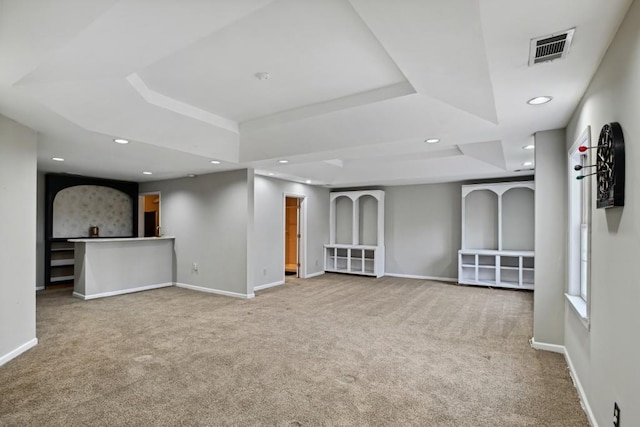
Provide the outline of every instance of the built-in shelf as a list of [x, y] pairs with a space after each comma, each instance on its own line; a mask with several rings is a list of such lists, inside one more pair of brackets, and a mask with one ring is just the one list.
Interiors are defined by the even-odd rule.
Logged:
[[52, 239], [47, 242], [49, 252], [48, 283], [51, 284], [59, 284], [67, 282], [73, 283], [74, 277], [74, 266], [75, 262], [74, 251], [74, 244], [63, 239]]
[[73, 275], [70, 275], [66, 276], [52, 276], [50, 280], [51, 283], [57, 283], [71, 281], [75, 280]]
[[[459, 251], [459, 283], [463, 284], [524, 289], [533, 289], [534, 283], [534, 267], [523, 267], [524, 264], [532, 265], [534, 261], [534, 251], [499, 251], [475, 250], [469, 249]], [[490, 265], [486, 263], [487, 256], [494, 260]], [[482, 256], [484, 264], [479, 264], [478, 261]], [[509, 264], [516, 264], [514, 265], [502, 265], [503, 262]]]
[[458, 258], [458, 282], [462, 284], [524, 289], [534, 289], [534, 254], [533, 250], [534, 223], [533, 219], [534, 185], [532, 181], [478, 184], [462, 186], [462, 240]]
[[381, 270], [382, 260], [384, 257], [383, 249], [377, 246], [353, 245], [325, 245], [325, 271], [355, 274], [378, 277], [380, 277], [384, 274]]
[[384, 275], [384, 190], [363, 190], [359, 191], [333, 192], [330, 196], [330, 243], [324, 246], [325, 250], [324, 259], [325, 271], [380, 277]]
[[74, 259], [72, 258], [70, 259], [65, 259], [53, 260], [51, 261], [51, 265], [52, 267], [61, 266], [70, 266], [74, 265]]

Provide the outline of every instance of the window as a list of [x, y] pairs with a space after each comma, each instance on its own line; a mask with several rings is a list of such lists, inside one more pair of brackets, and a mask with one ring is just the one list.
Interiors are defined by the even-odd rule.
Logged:
[[[568, 201], [569, 221], [568, 246], [569, 250], [568, 275], [569, 282], [566, 297], [585, 325], [588, 327], [589, 297], [589, 275], [591, 206], [591, 184], [595, 170], [590, 167], [591, 161], [591, 149], [582, 154], [578, 148], [582, 146], [590, 147], [590, 128], [588, 127], [574, 143], [568, 153], [569, 165], [568, 169], [569, 193]], [[581, 165], [582, 169], [578, 172], [573, 168], [577, 165]], [[584, 179], [576, 179], [582, 175]]]

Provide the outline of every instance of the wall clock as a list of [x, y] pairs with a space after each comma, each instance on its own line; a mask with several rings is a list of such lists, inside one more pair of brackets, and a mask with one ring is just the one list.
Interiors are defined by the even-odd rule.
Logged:
[[625, 166], [625, 158], [624, 139], [621, 127], [618, 122], [613, 122], [604, 125], [602, 129], [598, 140], [596, 165], [597, 175], [597, 208], [606, 208], [620, 206], [624, 206]]

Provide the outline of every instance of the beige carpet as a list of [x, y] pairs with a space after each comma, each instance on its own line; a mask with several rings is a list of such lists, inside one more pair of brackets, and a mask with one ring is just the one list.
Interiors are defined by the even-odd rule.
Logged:
[[390, 278], [375, 279], [329, 274], [310, 280], [292, 279], [286, 285], [259, 292], [254, 300], [241, 300], [175, 288], [168, 288], [90, 301], [74, 300], [67, 291], [55, 291], [37, 296], [38, 346], [0, 368], [0, 426], [47, 425], [81, 426], [168, 425], [264, 425], [283, 426], [316, 425], [469, 426], [588, 426], [562, 355], [532, 350], [527, 342], [532, 333], [532, 293], [458, 286], [427, 281]]

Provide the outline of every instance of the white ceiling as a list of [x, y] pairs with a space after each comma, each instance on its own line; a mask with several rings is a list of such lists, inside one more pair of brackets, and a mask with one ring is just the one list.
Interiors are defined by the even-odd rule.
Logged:
[[[39, 131], [38, 169], [144, 182], [251, 166], [259, 173], [333, 187], [437, 182], [531, 174], [522, 163], [533, 160], [533, 151], [523, 150], [535, 131], [565, 127], [632, 0], [524, 0], [103, 0], [0, 0], [0, 113]], [[529, 67], [529, 39], [576, 27], [570, 53], [565, 59]], [[525, 101], [537, 95], [553, 95], [551, 104], [528, 106]], [[127, 146], [112, 143], [118, 136], [132, 141]], [[272, 78], [259, 81], [254, 74], [267, 71]], [[425, 138], [441, 138], [438, 144], [425, 144]], [[53, 162], [51, 157], [64, 157], [66, 162]]]

